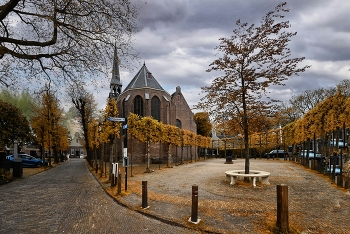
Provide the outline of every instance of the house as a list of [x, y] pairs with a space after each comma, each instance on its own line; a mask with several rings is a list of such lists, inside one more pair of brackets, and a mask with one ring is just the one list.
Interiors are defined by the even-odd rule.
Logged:
[[70, 159], [71, 158], [79, 158], [84, 156], [84, 151], [85, 147], [83, 145], [84, 141], [83, 136], [82, 138], [78, 132], [76, 132], [70, 143], [69, 150], [68, 150]]

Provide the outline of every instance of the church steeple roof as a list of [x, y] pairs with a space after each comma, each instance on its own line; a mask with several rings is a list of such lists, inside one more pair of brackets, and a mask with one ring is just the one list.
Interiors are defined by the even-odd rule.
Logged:
[[119, 58], [117, 53], [117, 49], [115, 46], [114, 53], [113, 66], [111, 82], [110, 81], [111, 86], [112, 84], [115, 85], [119, 85], [121, 84], [120, 80], [119, 63]]
[[143, 88], [147, 87], [160, 90], [165, 91], [153, 76], [144, 63], [142, 67], [131, 81], [127, 86], [124, 91], [124, 92], [130, 89]]
[[119, 63], [119, 58], [117, 54], [117, 48], [115, 45], [114, 54], [113, 64], [112, 77], [110, 83], [110, 90], [109, 97], [112, 97], [117, 98], [121, 92], [122, 85], [120, 80]]

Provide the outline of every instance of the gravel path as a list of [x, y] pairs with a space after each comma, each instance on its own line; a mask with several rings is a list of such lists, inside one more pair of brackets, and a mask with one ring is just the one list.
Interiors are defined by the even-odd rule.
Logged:
[[[289, 225], [295, 230], [301, 233], [350, 233], [350, 193], [336, 186], [325, 176], [295, 163], [281, 160], [251, 159], [250, 169], [266, 171], [272, 173], [269, 179], [270, 185], [262, 185], [258, 183], [256, 188], [240, 183], [232, 187], [225, 180], [225, 170], [244, 169], [244, 159], [234, 160], [234, 164], [224, 164], [225, 159], [210, 159], [205, 161], [201, 161], [159, 170], [155, 167], [153, 173], [141, 173], [129, 178], [130, 187], [140, 189], [131, 189], [131, 194], [117, 198], [123, 203], [136, 210], [179, 223], [187, 225], [191, 214], [191, 200], [192, 185], [198, 185], [199, 191], [199, 217], [202, 221], [196, 226], [202, 230], [218, 233], [266, 233], [276, 224], [276, 185], [283, 184], [288, 185], [289, 201]], [[141, 210], [142, 198], [141, 185], [142, 181], [147, 181], [148, 187], [148, 201], [149, 209]]]

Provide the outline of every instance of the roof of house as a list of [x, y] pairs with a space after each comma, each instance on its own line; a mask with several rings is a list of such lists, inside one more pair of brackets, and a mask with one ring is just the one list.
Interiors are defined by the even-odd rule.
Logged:
[[134, 77], [131, 81], [126, 87], [123, 92], [124, 92], [131, 89], [144, 88], [146, 87], [160, 90], [165, 91], [157, 81], [152, 74], [148, 69], [144, 63], [142, 67]]

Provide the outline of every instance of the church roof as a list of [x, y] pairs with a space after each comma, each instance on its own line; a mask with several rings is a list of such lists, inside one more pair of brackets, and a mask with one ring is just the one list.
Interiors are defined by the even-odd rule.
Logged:
[[131, 81], [127, 86], [124, 91], [124, 92], [130, 89], [142, 88], [146, 88], [146, 87], [160, 90], [165, 91], [153, 76], [151, 72], [148, 69], [145, 64], [142, 67]]
[[117, 54], [117, 49], [115, 46], [114, 53], [114, 60], [113, 65], [112, 76], [110, 84], [113, 85], [121, 85], [120, 78], [119, 65], [120, 61], [119, 63], [119, 58]]

